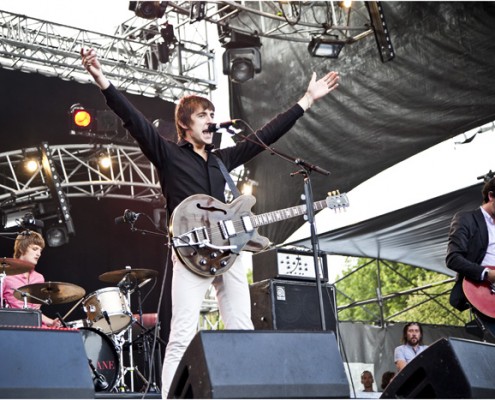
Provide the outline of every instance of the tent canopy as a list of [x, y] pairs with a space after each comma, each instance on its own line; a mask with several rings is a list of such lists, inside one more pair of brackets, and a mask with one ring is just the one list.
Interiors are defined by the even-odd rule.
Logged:
[[[382, 259], [404, 263], [453, 276], [455, 272], [445, 267], [445, 259], [450, 222], [454, 214], [462, 209], [474, 209], [479, 206], [482, 184], [478, 184], [450, 193], [345, 227], [329, 231], [319, 235], [319, 249], [329, 254], [334, 254]], [[307, 238], [288, 244], [303, 247], [311, 248], [311, 239]]]

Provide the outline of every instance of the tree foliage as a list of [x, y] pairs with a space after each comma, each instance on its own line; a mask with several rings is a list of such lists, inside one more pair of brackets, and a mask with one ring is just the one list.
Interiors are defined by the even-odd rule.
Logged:
[[[336, 281], [338, 314], [340, 321], [360, 321], [371, 323], [409, 321], [418, 321], [422, 323], [463, 326], [469, 319], [468, 312], [460, 313], [449, 304], [449, 295], [454, 282], [439, 283], [452, 278], [446, 275], [405, 264], [364, 258], [359, 259], [348, 259], [347, 266], [344, 270], [341, 278]], [[425, 287], [420, 290], [412, 290], [420, 287]]]

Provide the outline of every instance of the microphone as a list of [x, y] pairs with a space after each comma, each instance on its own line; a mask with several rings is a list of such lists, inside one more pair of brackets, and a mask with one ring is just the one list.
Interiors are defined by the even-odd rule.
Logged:
[[237, 127], [241, 120], [237, 119], [232, 120], [219, 123], [212, 123], [208, 124], [208, 132], [215, 132], [222, 128]]
[[93, 364], [91, 359], [88, 359], [89, 365], [91, 369], [94, 376], [93, 380], [93, 384], [94, 384], [96, 389], [99, 390], [103, 390], [108, 389], [109, 385], [106, 379], [102, 374], [98, 373], [98, 372]]
[[123, 216], [115, 218], [115, 224], [128, 223], [129, 223], [133, 224], [138, 218], [140, 214], [132, 211], [128, 209], [127, 208], [124, 212]]

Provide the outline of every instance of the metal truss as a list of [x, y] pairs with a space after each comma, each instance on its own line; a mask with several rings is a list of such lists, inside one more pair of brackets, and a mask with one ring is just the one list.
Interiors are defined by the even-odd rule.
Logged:
[[[179, 1], [169, 1], [163, 17], [153, 20], [134, 17], [122, 23], [112, 36], [6, 12], [0, 10], [0, 67], [38, 73], [84, 83], [92, 82], [90, 76], [81, 66], [79, 53], [81, 48], [95, 48], [107, 75], [119, 89], [140, 95], [155, 96], [171, 101], [176, 101], [185, 94], [194, 93], [209, 96], [216, 87], [215, 62], [215, 48], [219, 47], [218, 39], [223, 44], [228, 43], [232, 31], [252, 36], [309, 43], [313, 35], [321, 34], [334, 35], [346, 43], [352, 43], [372, 33], [370, 17], [363, 2], [353, 2], [350, 8], [343, 7], [340, 1]], [[174, 39], [164, 38], [161, 29], [173, 25]], [[164, 60], [159, 48], [166, 49], [168, 62]], [[217, 32], [211, 29], [217, 25]]]
[[368, 35], [373, 33], [370, 16], [363, 1], [353, 1], [351, 7], [345, 8], [342, 1], [217, 1], [199, 2], [168, 2], [168, 7], [174, 9], [177, 13], [189, 14], [193, 3], [205, 3], [204, 20], [219, 25], [220, 41], [223, 33], [227, 35], [230, 29], [247, 35], [256, 36], [288, 41], [309, 43], [312, 36], [318, 34], [337, 35], [339, 39], [348, 43], [352, 43]]
[[[55, 145], [49, 147], [49, 153], [60, 178], [60, 186], [67, 197], [119, 198], [163, 204], [163, 198], [157, 174], [152, 164], [147, 160], [138, 147], [122, 146], [112, 144], [100, 145], [79, 144], [77, 145]], [[40, 148], [35, 147], [26, 149], [0, 153], [0, 206], [3, 211], [24, 205], [42, 202], [46, 200], [52, 200], [49, 186], [41, 162], [41, 155]], [[38, 162], [38, 168], [33, 172], [29, 173], [24, 169], [27, 158]], [[98, 163], [100, 156], [109, 156], [112, 161], [109, 169], [102, 169]]]
[[90, 75], [83, 69], [80, 60], [80, 48], [94, 48], [98, 53], [102, 65], [108, 78], [120, 89], [132, 93], [150, 96], [157, 96], [170, 101], [175, 101], [185, 94], [193, 93], [208, 96], [216, 85], [214, 62], [215, 56], [208, 44], [208, 35], [206, 23], [197, 23], [185, 26], [186, 16], [174, 12], [175, 41], [170, 44], [169, 62], [160, 62], [157, 55], [158, 44], [164, 41], [160, 33], [161, 24], [160, 20], [146, 20], [136, 17], [132, 18], [119, 26], [115, 35], [107, 35], [6, 12], [0, 10], [0, 67], [38, 73], [49, 76], [55, 76], [65, 80], [72, 80], [83, 83], [91, 83]]

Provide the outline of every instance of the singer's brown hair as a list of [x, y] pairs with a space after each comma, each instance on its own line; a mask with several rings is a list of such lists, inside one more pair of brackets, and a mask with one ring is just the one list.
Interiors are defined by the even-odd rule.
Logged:
[[175, 123], [179, 141], [185, 137], [185, 129], [183, 126], [187, 127], [191, 122], [191, 115], [199, 109], [204, 110], [210, 110], [215, 111], [215, 107], [213, 103], [208, 99], [204, 97], [193, 95], [189, 95], [181, 98], [176, 107], [175, 112]]
[[25, 231], [17, 236], [14, 245], [14, 258], [20, 258], [21, 255], [25, 254], [30, 245], [35, 245], [40, 246], [43, 250], [45, 246], [45, 242], [42, 236], [38, 233], [34, 231]]

